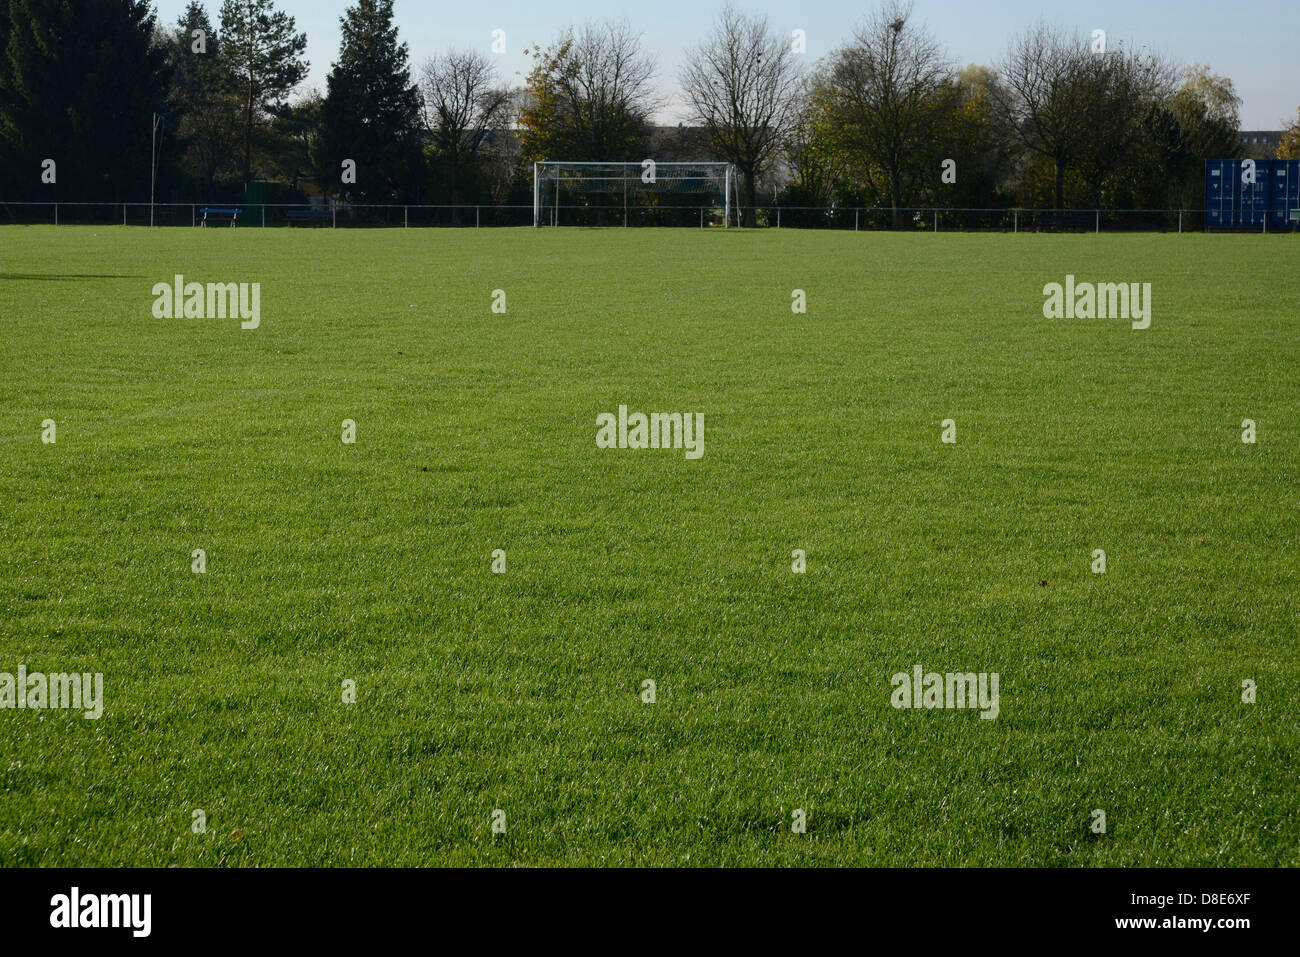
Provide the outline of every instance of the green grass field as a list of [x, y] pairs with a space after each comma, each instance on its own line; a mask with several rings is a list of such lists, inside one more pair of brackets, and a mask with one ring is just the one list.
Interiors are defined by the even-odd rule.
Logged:
[[[6, 226], [0, 237], [0, 670], [103, 672], [105, 714], [0, 709], [0, 865], [1300, 865], [1300, 626], [1300, 247], [1293, 237], [1172, 235], [1046, 236], [690, 230], [279, 231]], [[705, 413], [705, 455], [596, 448], [596, 416], [618, 409]], [[237, 319], [154, 319], [152, 287], [179, 272], [190, 282], [261, 282], [261, 328], [241, 331]], [[1083, 281], [1152, 283], [1153, 322], [1043, 319], [1043, 286], [1071, 273]], [[1000, 673], [1000, 712], [893, 709], [891, 674], [924, 670]], [[791, 314], [792, 289], [807, 291], [807, 314]], [[807, 550], [807, 574], [792, 574], [792, 550]], [[1242, 419], [1257, 421], [1258, 443], [1242, 443]], [[193, 549], [206, 550], [207, 574], [191, 572]], [[1090, 571], [1094, 548], [1107, 552], [1106, 574]], [[341, 442], [343, 419], [356, 420], [356, 444]], [[1257, 682], [1257, 703], [1242, 703], [1242, 680]], [[493, 549], [506, 551], [506, 574], [491, 572]], [[491, 313], [494, 289], [506, 291], [507, 313]], [[41, 442], [44, 419], [56, 420], [57, 443]], [[493, 810], [506, 811], [506, 834], [492, 834]], [[343, 680], [356, 681], [357, 703], [342, 703]], [[792, 833], [793, 810], [806, 811], [807, 833]], [[949, 417], [958, 443], [939, 441]]]

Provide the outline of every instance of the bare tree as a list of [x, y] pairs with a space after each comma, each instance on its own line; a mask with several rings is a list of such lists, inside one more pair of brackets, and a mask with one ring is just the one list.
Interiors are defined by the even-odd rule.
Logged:
[[424, 104], [424, 121], [430, 131], [436, 149], [447, 161], [451, 182], [451, 201], [454, 208], [459, 202], [459, 185], [462, 172], [476, 157], [484, 142], [497, 127], [509, 119], [511, 99], [509, 91], [499, 85], [494, 67], [486, 55], [474, 50], [452, 50], [424, 62], [420, 86]]
[[895, 227], [902, 225], [903, 196], [911, 185], [926, 174], [930, 141], [942, 117], [944, 92], [952, 87], [952, 69], [938, 43], [924, 30], [911, 24], [911, 5], [888, 2], [855, 31], [853, 41], [833, 55], [821, 81], [836, 113], [836, 125], [845, 146], [865, 165], [868, 175], [879, 173], [890, 198]]
[[1023, 152], [1042, 157], [1053, 163], [1055, 208], [1063, 209], [1066, 174], [1085, 171], [1093, 185], [1093, 198], [1099, 205], [1106, 178], [1125, 163], [1141, 135], [1144, 118], [1173, 93], [1175, 72], [1168, 62], [1157, 56], [1131, 52], [1121, 47], [1107, 53], [1103, 45], [1096, 48], [1076, 34], [1067, 34], [1041, 23], [1015, 39], [1008, 54], [999, 67], [1000, 82], [992, 88], [1007, 131]]
[[1081, 154], [1081, 167], [1091, 185], [1093, 202], [1099, 209], [1103, 202], [1103, 192], [1111, 178], [1129, 163], [1145, 136], [1149, 121], [1175, 93], [1177, 70], [1170, 62], [1158, 55], [1129, 50], [1120, 46], [1112, 52], [1093, 53], [1082, 68], [1080, 105], [1086, 128]]
[[516, 86], [505, 91], [506, 101], [493, 125], [497, 128], [481, 142], [480, 149], [476, 157], [476, 164], [481, 172], [492, 201], [498, 205], [506, 205], [520, 169], [521, 144], [511, 127], [522, 105], [524, 91]]
[[1067, 172], [1078, 164], [1086, 148], [1092, 114], [1089, 108], [1089, 85], [1086, 81], [1090, 57], [1096, 57], [1078, 37], [1069, 37], [1041, 22], [1013, 41], [1009, 53], [999, 67], [1000, 83], [993, 88], [999, 113], [1011, 137], [1023, 151], [1043, 157], [1054, 164], [1055, 183], [1054, 187], [1055, 207], [1060, 210], [1064, 205], [1064, 185]]
[[746, 223], [754, 224], [757, 182], [794, 127], [798, 112], [799, 70], [792, 48], [770, 29], [767, 17], [740, 13], [728, 3], [708, 39], [687, 54], [679, 79], [695, 121], [706, 129], [710, 145], [721, 157], [735, 164], [741, 175]]
[[624, 19], [588, 24], [579, 31], [567, 29], [551, 47], [534, 53], [535, 65], [528, 78], [525, 104], [519, 114], [526, 158], [535, 160], [562, 159], [598, 161], [627, 161], [644, 158], [651, 117], [661, 104], [653, 90], [656, 62], [641, 50], [641, 38]]

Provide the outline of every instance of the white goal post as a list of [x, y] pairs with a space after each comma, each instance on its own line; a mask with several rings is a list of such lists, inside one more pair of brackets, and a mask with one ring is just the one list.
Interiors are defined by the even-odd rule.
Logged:
[[625, 226], [629, 224], [629, 210], [663, 209], [668, 211], [681, 204], [660, 201], [659, 196], [668, 193], [687, 200], [693, 197], [698, 201], [684, 208], [721, 208], [724, 228], [730, 225], [733, 210], [732, 197], [739, 184], [733, 164], [725, 162], [659, 162], [649, 159], [637, 162], [586, 162], [542, 161], [533, 163], [534, 226], [559, 225], [565, 220], [561, 211], [567, 198], [570, 210], [605, 210], [602, 221], [620, 221]]

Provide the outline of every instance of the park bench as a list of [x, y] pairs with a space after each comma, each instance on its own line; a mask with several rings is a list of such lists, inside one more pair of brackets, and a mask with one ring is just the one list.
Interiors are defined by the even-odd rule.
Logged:
[[230, 227], [236, 227], [238, 218], [242, 210], [238, 208], [228, 208], [204, 207], [199, 210], [203, 214], [203, 218], [199, 225], [202, 227], [206, 227], [208, 223], [208, 218], [210, 214], [214, 216], [228, 216], [230, 219]]

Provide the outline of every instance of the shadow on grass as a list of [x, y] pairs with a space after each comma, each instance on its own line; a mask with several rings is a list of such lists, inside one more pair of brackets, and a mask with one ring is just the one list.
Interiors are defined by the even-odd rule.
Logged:
[[0, 273], [0, 280], [16, 280], [71, 281], [93, 279], [138, 279], [146, 277], [135, 275], [103, 274], [42, 274], [20, 273]]

